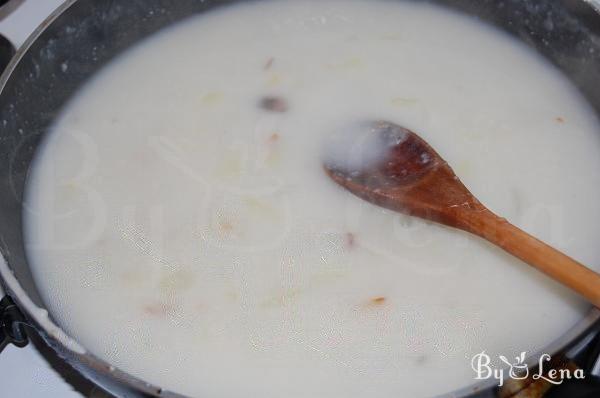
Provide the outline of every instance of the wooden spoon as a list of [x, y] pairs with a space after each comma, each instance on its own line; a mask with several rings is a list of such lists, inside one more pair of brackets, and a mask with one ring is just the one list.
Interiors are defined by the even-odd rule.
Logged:
[[380, 121], [367, 124], [368, 133], [385, 151], [382, 158], [358, 168], [349, 167], [332, 162], [326, 162], [323, 167], [333, 180], [360, 198], [382, 207], [463, 230], [484, 238], [582, 295], [597, 307], [600, 307], [600, 275], [566, 255], [528, 234], [492, 212], [479, 202], [460, 181], [450, 167], [431, 146], [416, 134], [409, 130], [389, 122]]

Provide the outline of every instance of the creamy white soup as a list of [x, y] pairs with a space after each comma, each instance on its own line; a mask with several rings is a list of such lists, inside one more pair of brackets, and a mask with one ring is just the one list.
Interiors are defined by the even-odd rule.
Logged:
[[162, 31], [119, 57], [87, 84], [57, 119], [31, 173], [27, 198], [26, 240], [35, 278], [52, 317], [89, 350], [126, 371], [169, 390], [196, 397], [431, 397], [474, 383], [471, 358], [485, 349], [493, 358], [540, 350], [575, 324], [588, 307], [581, 299], [493, 246], [461, 232], [384, 210], [354, 197], [331, 181], [322, 170], [322, 159], [332, 135], [364, 120], [388, 120], [415, 130], [445, 158], [472, 192], [498, 214], [590, 266], [600, 266], [600, 155], [600, 127], [594, 113], [565, 77], [524, 45], [478, 21], [432, 5], [395, 1], [257, 1], [220, 8]]

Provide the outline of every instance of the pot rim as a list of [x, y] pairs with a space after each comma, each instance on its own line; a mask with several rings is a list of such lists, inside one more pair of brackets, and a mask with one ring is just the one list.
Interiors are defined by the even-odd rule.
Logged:
[[[82, 364], [111, 377], [117, 382], [142, 393], [171, 398], [187, 398], [183, 396], [163, 389], [121, 370], [93, 354], [50, 319], [49, 315], [47, 310], [35, 304], [20, 284], [2, 253], [0, 253], [0, 293], [2, 293], [1, 286], [4, 285], [7, 294], [11, 296], [20, 309], [24, 312], [30, 325], [42, 336], [48, 345], [56, 351], [58, 347], [65, 353], [69, 353], [73, 358]], [[45, 31], [51, 25], [79, 0], [66, 0], [58, 7], [38, 26], [17, 51], [0, 76], [0, 96], [2, 96], [5, 87], [17, 66], [27, 55], [31, 47]], [[77, 368], [77, 364], [67, 361], [73, 366]]]
[[[0, 253], [0, 295], [3, 285], [6, 289], [6, 293], [12, 297], [18, 306], [25, 314], [31, 325], [39, 332], [54, 350], [58, 347], [73, 355], [74, 359], [95, 370], [107, 374], [116, 381], [138, 392], [162, 397], [175, 398], [188, 398], [184, 396], [161, 388], [121, 370], [102, 359], [98, 358], [51, 320], [47, 310], [36, 305], [20, 284], [2, 253]], [[564, 353], [575, 346], [584, 338], [600, 328], [600, 310], [592, 306], [585, 316], [564, 334], [540, 351], [527, 357], [526, 364], [531, 367], [539, 363], [540, 357], [544, 354], [555, 355], [559, 353]], [[27, 55], [32, 44], [38, 40], [42, 33], [79, 0], [66, 0], [43, 21], [26, 40], [16, 53], [0, 77], [0, 96], [2, 96], [6, 85], [17, 66]], [[499, 386], [498, 381], [493, 379], [480, 381], [454, 391], [437, 396], [437, 398], [449, 398], [468, 397]], [[580, 0], [593, 8], [600, 15], [600, 0]]]

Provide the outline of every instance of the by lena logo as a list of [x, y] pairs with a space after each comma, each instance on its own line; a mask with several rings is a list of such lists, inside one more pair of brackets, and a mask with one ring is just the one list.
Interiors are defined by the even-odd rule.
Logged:
[[526, 379], [531, 376], [532, 380], [544, 380], [552, 384], [557, 385], [562, 384], [565, 380], [574, 379], [584, 379], [585, 375], [582, 369], [570, 370], [572, 369], [555, 369], [548, 366], [552, 356], [545, 354], [540, 356], [538, 365], [534, 372], [530, 370], [528, 366], [525, 362], [527, 352], [523, 352], [512, 361], [501, 355], [497, 357], [503, 364], [502, 368], [492, 365], [491, 357], [484, 351], [472, 357], [471, 366], [476, 375], [475, 380], [485, 380], [494, 379], [498, 381], [498, 385], [501, 387], [506, 379], [521, 380]]

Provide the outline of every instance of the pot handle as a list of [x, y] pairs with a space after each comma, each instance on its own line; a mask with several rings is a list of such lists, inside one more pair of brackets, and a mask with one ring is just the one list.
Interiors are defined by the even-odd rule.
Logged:
[[[14, 345], [21, 348], [26, 346], [28, 343], [28, 339], [24, 328], [26, 322], [22, 314], [12, 299], [6, 294], [0, 301], [0, 353], [10, 344]], [[1, 288], [0, 289], [0, 293], [2, 293]]]
[[566, 397], [573, 398], [594, 398], [600, 396], [600, 377], [599, 373], [600, 363], [600, 333], [589, 344], [590, 348], [586, 349], [584, 353], [577, 358], [575, 358], [575, 362], [585, 371], [585, 380], [566, 380], [561, 384], [552, 388], [544, 398], [562, 398]]
[[[2, 73], [11, 60], [15, 54], [16, 50], [13, 44], [7, 38], [0, 34], [0, 73]], [[0, 0], [0, 10], [5, 11], [12, 12], [9, 10], [11, 1], [9, 0]]]
[[13, 45], [7, 38], [0, 34], [0, 73], [3, 72], [6, 67], [10, 62], [16, 51]]

